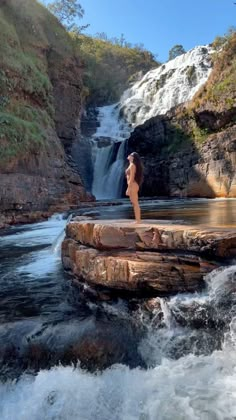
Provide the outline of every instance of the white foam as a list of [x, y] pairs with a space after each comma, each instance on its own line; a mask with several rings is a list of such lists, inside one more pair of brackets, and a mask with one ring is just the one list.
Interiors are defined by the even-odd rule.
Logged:
[[114, 366], [100, 374], [90, 374], [79, 369], [58, 367], [49, 371], [41, 371], [35, 378], [24, 376], [20, 381], [0, 385], [1, 400], [0, 405], [0, 420], [50, 420], [54, 419], [73, 420], [81, 419], [86, 420], [134, 420], [138, 419], [161, 420], [194, 420], [233, 419], [236, 415], [236, 351], [225, 349], [206, 357], [202, 356], [198, 357], [191, 355], [175, 361], [163, 359], [161, 365], [146, 371], [139, 369], [131, 369], [120, 365]]

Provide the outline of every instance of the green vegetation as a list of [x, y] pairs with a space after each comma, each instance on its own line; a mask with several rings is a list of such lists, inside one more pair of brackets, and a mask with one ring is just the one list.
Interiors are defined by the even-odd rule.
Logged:
[[45, 135], [47, 128], [54, 126], [54, 115], [53, 92], [48, 70], [47, 51], [55, 50], [59, 61], [74, 55], [74, 44], [71, 38], [55, 17], [44, 7], [35, 0], [9, 0], [1, 6], [0, 15], [0, 54], [1, 58], [0, 81], [0, 137], [1, 141], [0, 152], [0, 160], [6, 162], [15, 156], [35, 151], [47, 145], [47, 136]]
[[183, 151], [191, 145], [193, 141], [190, 135], [186, 133], [183, 129], [180, 124], [176, 123], [175, 123], [171, 125], [171, 129], [169, 137], [169, 143], [166, 147], [168, 154], [173, 154], [179, 151]]
[[84, 64], [84, 75], [83, 79], [88, 103], [99, 105], [115, 102], [119, 99], [124, 90], [128, 87], [129, 83], [135, 80], [135, 74], [141, 72], [145, 73], [151, 69], [157, 67], [159, 64], [150, 52], [138, 47], [127, 47], [125, 43], [116, 43], [83, 35], [74, 36], [75, 41], [78, 45], [79, 50], [79, 54]]
[[188, 66], [186, 73], [188, 80], [189, 84], [193, 84], [191, 83], [195, 82], [196, 78], [196, 69], [195, 65], [191, 65], [193, 66]]
[[114, 102], [118, 100], [123, 92], [135, 79], [135, 75], [140, 72], [145, 73], [151, 69], [157, 67], [159, 64], [152, 53], [146, 50], [142, 44], [133, 45], [127, 41], [122, 33], [120, 37], [110, 38], [103, 32], [97, 33], [95, 37], [88, 36], [81, 34], [82, 30], [88, 27], [89, 25], [78, 27], [74, 20], [77, 17], [82, 18], [84, 14], [81, 4], [76, 0], [50, 0], [48, 8], [60, 21], [70, 33], [76, 53], [82, 61], [84, 70], [83, 81], [84, 86], [83, 91], [83, 98], [88, 104], [97, 105], [102, 105]]
[[[36, 0], [8, 0], [1, 3], [0, 16], [0, 54], [1, 58], [0, 79], [0, 161], [6, 160], [22, 153], [37, 151], [49, 142], [47, 130], [54, 127], [54, 117], [55, 113], [52, 80], [52, 73], [57, 69], [56, 78], [67, 62], [69, 69], [72, 62], [78, 63], [78, 79], [80, 83], [80, 73], [83, 73], [82, 99], [90, 105], [102, 105], [116, 102], [124, 90], [142, 74], [159, 65], [154, 56], [141, 45], [132, 46], [124, 37], [110, 39], [102, 33], [93, 38], [74, 31], [68, 33], [58, 19]], [[236, 34], [234, 29], [223, 37], [217, 37], [213, 44], [217, 51], [213, 56], [214, 68], [208, 81], [185, 110], [177, 112], [176, 118], [178, 122], [172, 134], [173, 141], [169, 149], [181, 148], [188, 144], [190, 139], [198, 144], [204, 142], [209, 133], [198, 126], [195, 115], [203, 109], [219, 112], [236, 107]], [[170, 50], [171, 59], [185, 52], [181, 45], [176, 45]], [[187, 68], [187, 77], [190, 84], [195, 76], [195, 66]], [[157, 83], [157, 88], [162, 87], [171, 73], [169, 72]], [[66, 3], [68, 0], [58, 0], [58, 4]], [[75, 0], [74, 4], [80, 4]]]
[[233, 26], [228, 29], [228, 31], [222, 36], [216, 36], [216, 37], [212, 43], [211, 46], [216, 50], [218, 50], [222, 48], [228, 41], [231, 37], [236, 31], [236, 28]]
[[45, 138], [39, 125], [34, 122], [30, 122], [14, 116], [12, 114], [0, 112], [0, 162], [4, 162], [9, 159], [19, 155], [25, 154], [28, 152], [34, 152], [38, 151], [40, 147], [44, 146], [44, 142]]
[[183, 46], [178, 44], [174, 46], [170, 49], [169, 53], [169, 57], [168, 59], [169, 61], [176, 58], [177, 57], [185, 53], [186, 52]]
[[62, 23], [70, 25], [73, 23], [74, 19], [78, 17], [82, 18], [84, 14], [84, 10], [80, 4], [77, 0], [54, 0], [49, 3], [48, 8], [58, 19]]
[[65, 27], [68, 31], [72, 30], [78, 33], [87, 28], [90, 25], [87, 25], [80, 27], [76, 24], [76, 19], [81, 18], [83, 17], [84, 13], [84, 11], [81, 5], [78, 1], [79, 0], [53, 0], [48, 4], [48, 8], [58, 19]]
[[208, 130], [199, 128], [194, 118], [192, 113], [191, 117], [190, 114], [185, 114], [185, 118], [183, 118], [183, 115], [177, 119], [177, 121], [172, 122], [169, 128], [168, 143], [165, 148], [168, 154], [174, 154], [181, 151], [182, 153], [194, 144], [196, 149], [204, 143], [207, 138], [209, 134]]
[[234, 106], [236, 106], [236, 32], [232, 32], [225, 39], [222, 49], [215, 53], [214, 58], [214, 65], [213, 70], [207, 82], [199, 92], [195, 96], [193, 102], [192, 100], [191, 108], [197, 110], [207, 105], [213, 110], [217, 112], [224, 110], [230, 109]]
[[192, 124], [191, 131], [191, 135], [194, 140], [195, 144], [200, 145], [204, 143], [207, 138], [209, 134], [209, 133], [208, 129], [204, 129], [199, 127], [196, 123], [196, 121], [195, 120]]
[[[60, 68], [64, 68], [65, 63], [77, 62], [78, 78], [80, 78], [83, 69], [84, 86], [82, 92], [83, 99], [90, 103], [97, 105], [116, 101], [135, 74], [140, 71], [145, 72], [158, 65], [152, 54], [138, 47], [130, 48], [122, 40], [122, 45], [112, 42], [81, 35], [74, 31], [68, 33], [58, 19], [36, 0], [8, 0], [1, 4], [0, 13], [0, 54], [1, 58], [0, 79], [0, 137], [1, 141], [0, 154], [0, 162], [7, 161], [15, 156], [20, 156], [28, 151], [32, 152], [46, 146], [49, 141], [47, 134], [47, 129], [54, 126], [54, 117], [55, 113], [53, 91], [51, 76], [52, 71], [60, 72]], [[56, 3], [66, 3], [67, 0], [60, 1]], [[75, 6], [80, 4], [75, 0]]]
[[[170, 151], [182, 149], [188, 144], [189, 137], [194, 142], [197, 148], [204, 143], [210, 134], [223, 128], [229, 124], [235, 124], [235, 112], [232, 111], [236, 108], [236, 31], [229, 31], [231, 32], [220, 40], [216, 38], [216, 45], [220, 46], [219, 50], [213, 55], [214, 64], [212, 72], [207, 82], [196, 94], [192, 101], [186, 106], [177, 108], [175, 116], [177, 121], [176, 137], [173, 137], [173, 144], [170, 145]], [[201, 124], [199, 116], [205, 111], [214, 115], [215, 113], [215, 119], [219, 119], [222, 112], [223, 117], [222, 121], [226, 120], [219, 129], [214, 123], [211, 127], [207, 120]], [[187, 76], [190, 81], [195, 75], [194, 66], [187, 69]], [[230, 110], [230, 121], [223, 116]], [[206, 123], [208, 124], [208, 128], [204, 128]]]

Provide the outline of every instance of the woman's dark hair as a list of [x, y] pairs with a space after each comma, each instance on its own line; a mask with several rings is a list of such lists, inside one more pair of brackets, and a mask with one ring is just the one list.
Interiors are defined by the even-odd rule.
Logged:
[[130, 155], [133, 156], [133, 162], [136, 167], [135, 176], [135, 180], [140, 187], [143, 182], [143, 165], [140, 157], [138, 153], [134, 152]]

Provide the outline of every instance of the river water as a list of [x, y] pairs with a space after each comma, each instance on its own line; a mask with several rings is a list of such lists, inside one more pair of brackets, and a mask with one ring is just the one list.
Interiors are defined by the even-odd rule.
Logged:
[[[100, 301], [87, 286], [76, 288], [72, 283], [69, 275], [63, 272], [60, 260], [60, 248], [67, 215], [55, 215], [49, 221], [32, 225], [14, 227], [1, 232], [0, 241], [0, 420], [11, 420], [77, 419], [86, 420], [149, 420], [236, 419], [236, 266], [234, 260], [207, 277], [205, 290], [191, 295], [183, 294], [168, 298], [143, 300], [112, 298], [105, 294]], [[236, 200], [146, 200], [141, 203], [143, 217], [171, 223], [177, 222], [212, 226], [236, 226]], [[98, 218], [132, 218], [132, 210], [126, 200], [117, 202], [117, 206], [100, 206], [96, 209]], [[82, 209], [80, 213], [89, 213], [91, 209]]]

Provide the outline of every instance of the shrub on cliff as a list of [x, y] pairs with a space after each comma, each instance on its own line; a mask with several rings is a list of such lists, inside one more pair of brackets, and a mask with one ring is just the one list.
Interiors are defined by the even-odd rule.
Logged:
[[87, 94], [87, 101], [91, 104], [101, 105], [118, 101], [123, 91], [127, 88], [132, 77], [139, 72], [145, 73], [151, 69], [157, 67], [159, 64], [154, 57], [149, 51], [141, 49], [137, 47], [130, 47], [112, 43], [111, 41], [107, 41], [83, 35], [79, 35], [76, 39], [79, 46], [79, 53], [84, 65], [84, 75], [83, 79]]
[[234, 30], [226, 37], [224, 37], [224, 41], [221, 45], [221, 49], [213, 55], [214, 65], [213, 70], [207, 82], [194, 97], [191, 107], [196, 110], [203, 108], [207, 108], [217, 112], [221, 112], [224, 110], [228, 110], [236, 106], [236, 31]]

